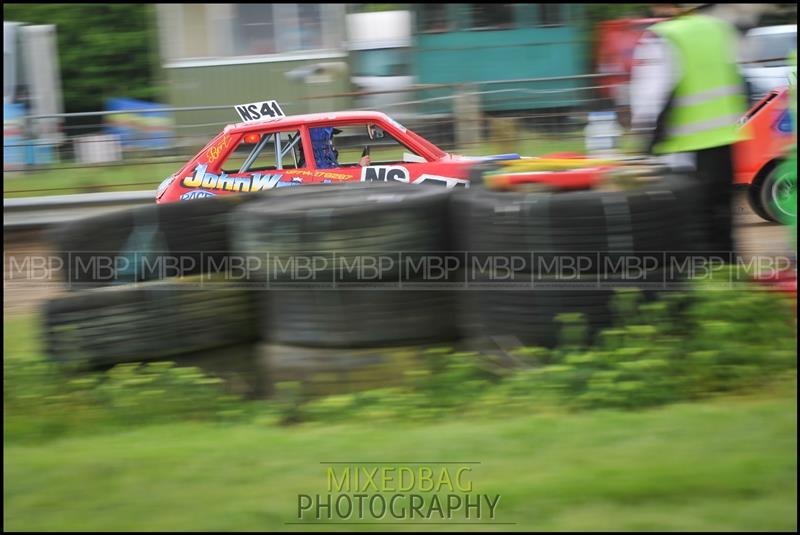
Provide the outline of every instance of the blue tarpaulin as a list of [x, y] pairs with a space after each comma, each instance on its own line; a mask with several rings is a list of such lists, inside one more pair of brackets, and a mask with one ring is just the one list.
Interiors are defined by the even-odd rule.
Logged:
[[25, 117], [27, 113], [25, 105], [20, 103], [14, 103], [8, 104], [4, 103], [4, 129], [3, 136], [4, 170], [14, 170], [21, 169], [27, 166], [43, 165], [53, 163], [56, 144], [44, 137], [40, 138], [29, 139], [25, 129]]
[[24, 127], [23, 118], [25, 114], [25, 107], [21, 104], [4, 104], [4, 112], [3, 116], [4, 126], [3, 139], [4, 159], [4, 169], [9, 170], [23, 167], [25, 164], [25, 141], [23, 129]]
[[[151, 149], [167, 149], [173, 145], [174, 137], [173, 118], [164, 105], [132, 99], [120, 98], [106, 100], [106, 111], [120, 111], [131, 110], [131, 113], [124, 113], [108, 115], [106, 119], [106, 132], [119, 136], [122, 148]], [[142, 113], [134, 112], [137, 110], [154, 110]]]

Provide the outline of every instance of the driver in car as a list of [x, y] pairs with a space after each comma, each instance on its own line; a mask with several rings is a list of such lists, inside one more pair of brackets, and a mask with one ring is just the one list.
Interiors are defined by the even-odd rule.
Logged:
[[[338, 161], [339, 152], [335, 147], [333, 138], [336, 134], [340, 134], [342, 131], [338, 129], [330, 127], [319, 127], [309, 129], [315, 161], [318, 168], [325, 169], [341, 167]], [[363, 166], [370, 166], [369, 146], [367, 144], [357, 165]], [[367, 127], [368, 134], [370, 139], [374, 139], [375, 131], [374, 125], [369, 124]], [[300, 165], [305, 165], [301, 160]]]

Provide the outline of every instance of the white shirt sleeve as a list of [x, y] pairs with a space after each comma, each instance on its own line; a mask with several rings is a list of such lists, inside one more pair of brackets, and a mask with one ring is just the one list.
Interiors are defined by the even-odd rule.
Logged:
[[[681, 77], [681, 70], [678, 53], [671, 43], [651, 32], [645, 32], [634, 51], [630, 88], [632, 131], [641, 134], [651, 133], [655, 130], [657, 119], [666, 106], [669, 98]], [[674, 153], [664, 155], [660, 158], [664, 163], [675, 169], [693, 169], [696, 165], [695, 153]]]
[[630, 88], [630, 96], [633, 131], [644, 132], [652, 131], [655, 127], [658, 116], [664, 109], [671, 93], [675, 87], [680, 77], [680, 66], [673, 49], [673, 45], [662, 38], [650, 32], [646, 32], [640, 40], [634, 51]]

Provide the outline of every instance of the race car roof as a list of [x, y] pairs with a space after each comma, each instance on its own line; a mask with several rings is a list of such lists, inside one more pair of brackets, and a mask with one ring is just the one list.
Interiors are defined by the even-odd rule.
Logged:
[[333, 124], [356, 123], [374, 121], [395, 123], [387, 115], [380, 112], [368, 111], [346, 111], [342, 112], [321, 113], [287, 116], [276, 119], [268, 119], [256, 121], [243, 122], [231, 124], [225, 127], [224, 131], [233, 133], [246, 132], [254, 130], [260, 130], [267, 126], [278, 129], [295, 127], [301, 125], [309, 125], [322, 124], [329, 125]]
[[394, 130], [408, 142], [408, 147], [417, 152], [422, 156], [434, 159], [444, 157], [447, 153], [429, 141], [401, 125], [384, 113], [372, 111], [342, 111], [344, 112], [321, 113], [287, 116], [275, 119], [269, 119], [232, 124], [225, 127], [223, 133], [246, 133], [256, 131], [262, 131], [266, 128], [272, 131], [297, 128], [302, 125], [309, 126], [342, 126], [374, 122], [388, 128], [389, 134]]

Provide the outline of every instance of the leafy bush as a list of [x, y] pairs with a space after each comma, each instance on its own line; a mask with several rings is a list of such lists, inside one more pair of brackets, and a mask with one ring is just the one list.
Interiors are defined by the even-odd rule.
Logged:
[[510, 370], [487, 356], [444, 349], [428, 350], [427, 367], [412, 373], [407, 386], [317, 399], [295, 398], [291, 407], [292, 421], [313, 420], [327, 421], [356, 417], [413, 419], [438, 417], [452, 412], [494, 415], [516, 409], [555, 407], [577, 410], [600, 408], [637, 409], [759, 387], [787, 370], [796, 368], [796, 322], [792, 301], [784, 296], [746, 284], [719, 284], [730, 274], [724, 271], [708, 281], [696, 283], [694, 291], [686, 293], [666, 292], [655, 301], [645, 302], [639, 291], [620, 291], [612, 304], [616, 318], [614, 327], [601, 331], [593, 344], [589, 343], [585, 320], [578, 314], [565, 314], [557, 318], [562, 325], [560, 346], [553, 350], [535, 347], [521, 348], [514, 352], [518, 364]]
[[44, 360], [7, 357], [4, 362], [4, 414], [7, 436], [17, 439], [37, 439], [65, 434], [78, 429], [82, 432], [95, 427], [124, 427], [141, 424], [191, 420], [225, 420], [241, 416], [243, 406], [235, 397], [225, 394], [220, 387], [221, 379], [210, 377], [193, 367], [177, 367], [171, 362], [121, 364], [107, 371], [77, 374]]

